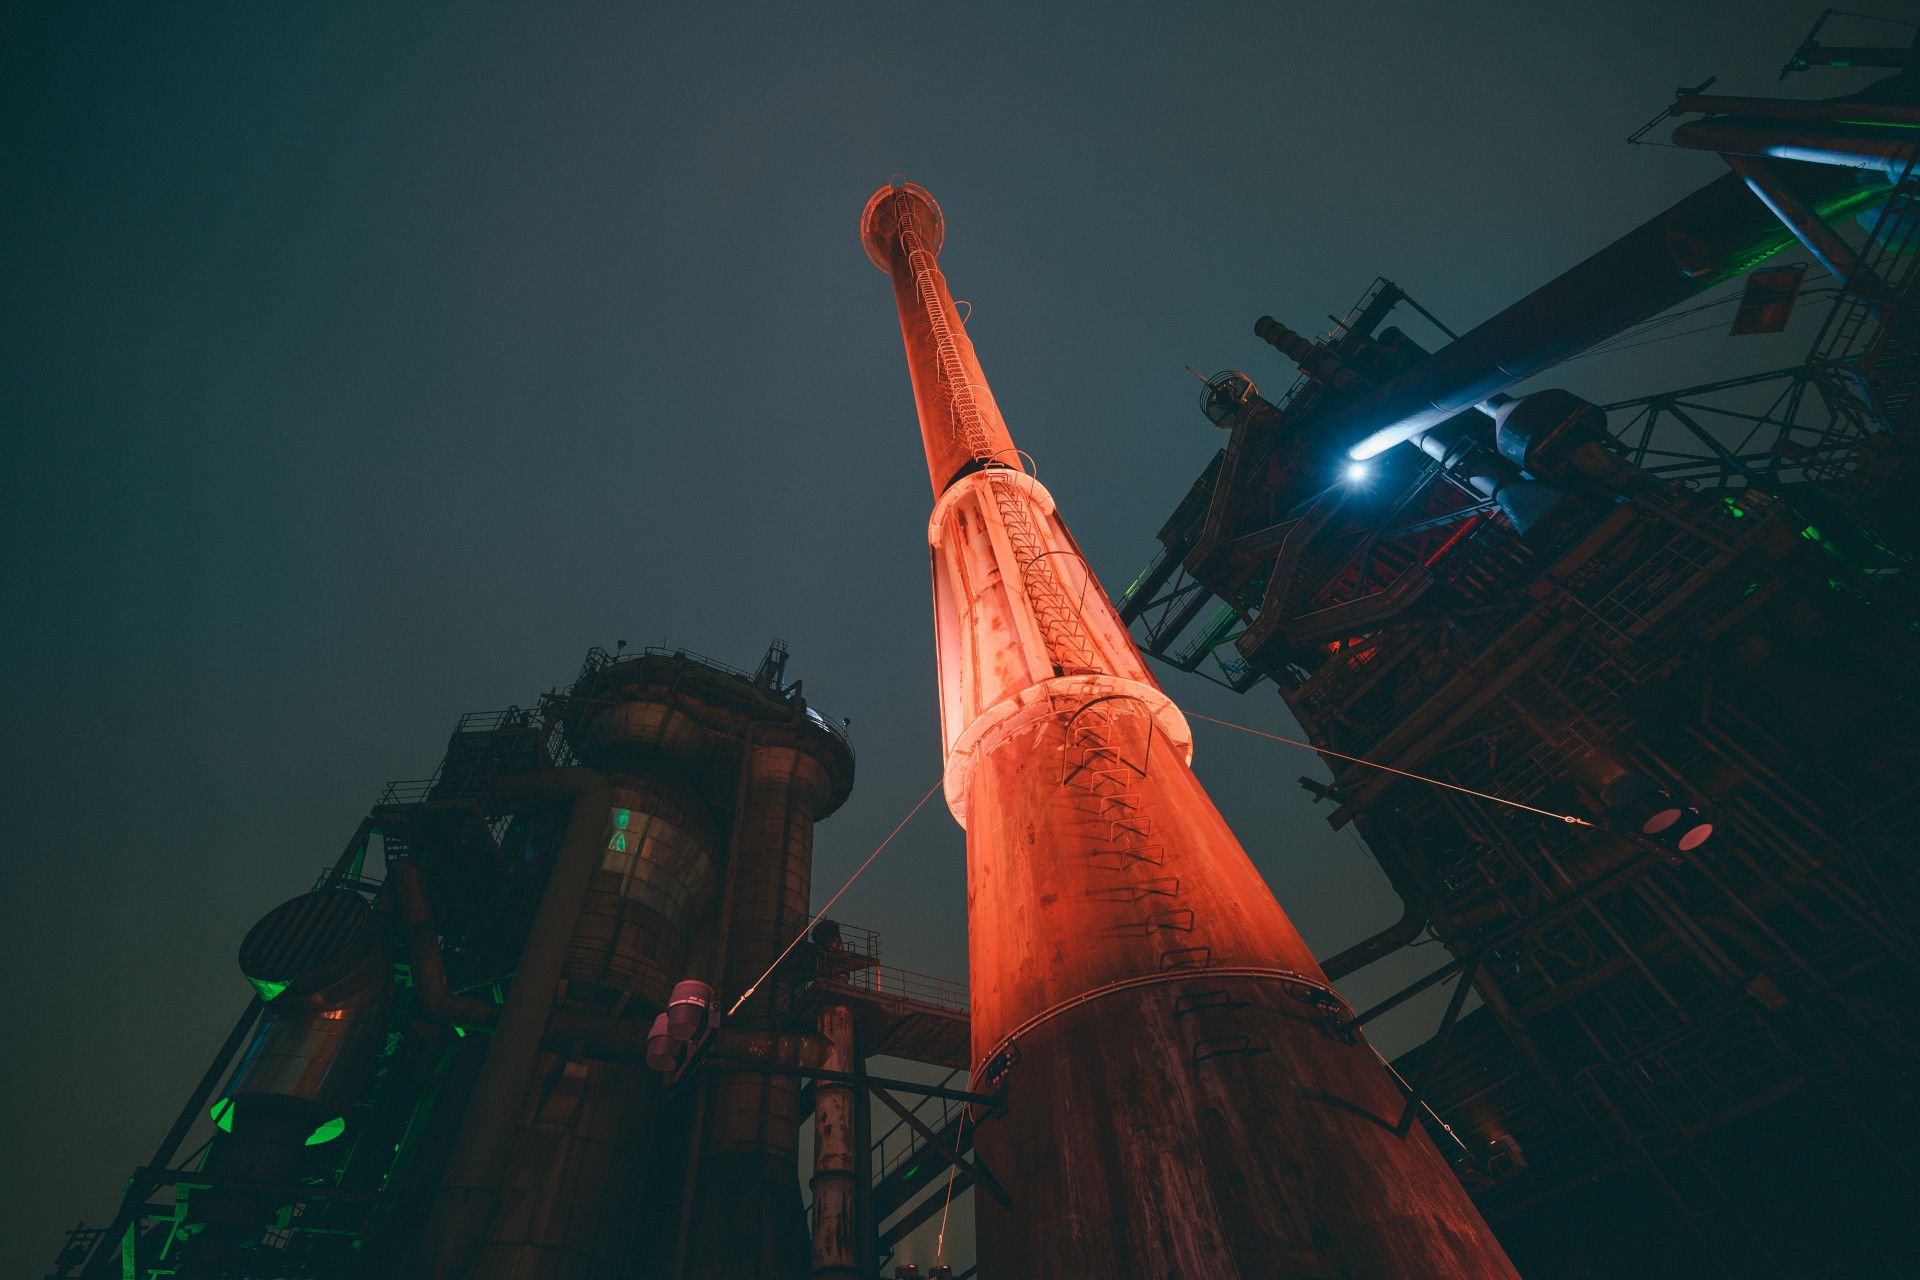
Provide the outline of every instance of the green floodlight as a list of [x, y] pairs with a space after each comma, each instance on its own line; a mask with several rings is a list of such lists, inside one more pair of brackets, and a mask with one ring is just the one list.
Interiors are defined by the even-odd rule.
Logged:
[[305, 1140], [305, 1145], [310, 1147], [324, 1144], [338, 1138], [346, 1128], [344, 1117], [336, 1117], [318, 1126]]

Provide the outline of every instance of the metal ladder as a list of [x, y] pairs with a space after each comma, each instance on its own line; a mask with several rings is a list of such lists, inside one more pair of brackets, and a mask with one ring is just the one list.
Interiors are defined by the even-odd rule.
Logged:
[[[987, 483], [1019, 568], [1023, 590], [1040, 630], [1051, 663], [1063, 673], [1098, 671], [1093, 643], [1056, 572], [1046, 560], [1047, 548], [1034, 529], [1028, 497], [1011, 476], [988, 474]], [[939, 372], [955, 434], [976, 463], [1004, 469], [1010, 460], [996, 457], [976, 401], [976, 390], [967, 375], [934, 279], [938, 267], [916, 231], [910, 198], [903, 192], [895, 198], [901, 241], [914, 275], [917, 291], [935, 341]]]

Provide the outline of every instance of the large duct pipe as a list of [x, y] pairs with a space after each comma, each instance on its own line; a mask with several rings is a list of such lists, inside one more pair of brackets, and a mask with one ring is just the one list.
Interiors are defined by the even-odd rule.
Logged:
[[1864, 287], [1871, 293], [1880, 292], [1880, 283], [1849, 244], [1783, 180], [1772, 162], [1744, 155], [1728, 154], [1721, 157], [1734, 174], [1743, 180], [1758, 199], [1765, 204], [1824, 268], [1845, 286]]
[[[1464, 412], [1412, 437], [1412, 443], [1440, 464], [1454, 482], [1483, 499], [1494, 501], [1522, 535], [1549, 518], [1570, 497], [1564, 490], [1526, 478], [1518, 461], [1509, 461], [1493, 448], [1494, 424], [1484, 406]], [[1359, 375], [1322, 346], [1307, 344], [1293, 331], [1265, 316], [1255, 323], [1255, 334], [1295, 360], [1304, 373], [1314, 375], [1303, 357], [1322, 353], [1337, 371], [1347, 375], [1343, 381], [1321, 378], [1331, 388], [1344, 391], [1359, 382]], [[1401, 371], [1429, 355], [1427, 351], [1398, 328], [1388, 328], [1376, 340], [1388, 370]]]
[[1334, 955], [1322, 963], [1323, 972], [1330, 981], [1338, 981], [1381, 958], [1412, 943], [1427, 925], [1430, 918], [1430, 904], [1424, 892], [1410, 888], [1400, 892], [1403, 905], [1402, 915], [1395, 923]]
[[439, 1280], [461, 1276], [498, 1203], [516, 1118], [532, 1077], [566, 953], [592, 875], [598, 864], [611, 797], [607, 781], [594, 770], [576, 767], [509, 776], [501, 780], [495, 793], [504, 805], [529, 806], [546, 800], [571, 799], [573, 809], [503, 1007], [422, 1235], [420, 1274]]
[[1685, 122], [1675, 129], [1670, 140], [1677, 146], [1688, 149], [1875, 170], [1896, 174], [1913, 164], [1920, 151], [1909, 129], [1884, 129], [1837, 124], [1803, 124], [1734, 119], [1713, 119]]
[[1336, 391], [1345, 391], [1361, 380], [1361, 374], [1323, 344], [1316, 343], [1269, 316], [1262, 316], [1254, 323], [1254, 335], [1295, 363], [1302, 373]]
[[401, 911], [413, 986], [415, 1012], [423, 1021], [440, 1026], [491, 1026], [499, 1014], [499, 1006], [452, 992], [438, 941], [438, 931], [419, 870], [411, 859], [398, 859], [389, 864], [388, 881], [394, 888]]
[[1519, 465], [1496, 453], [1490, 438], [1492, 424], [1480, 410], [1457, 416], [1411, 438], [1413, 443], [1442, 466], [1450, 478], [1482, 498], [1495, 502], [1517, 531], [1524, 535], [1539, 525], [1570, 500], [1570, 495], [1563, 489], [1526, 478]]
[[1566, 390], [1551, 387], [1502, 403], [1494, 413], [1496, 445], [1505, 458], [1539, 480], [1621, 497], [1630, 497], [1659, 491], [1664, 485], [1657, 477], [1629, 463], [1613, 449], [1604, 412], [1590, 402]]
[[[1737, 275], [1793, 242], [1792, 234], [1748, 191], [1742, 180], [1730, 173], [1705, 186], [1485, 322], [1402, 375], [1328, 415], [1314, 430], [1328, 445], [1358, 459], [1369, 457], [1471, 408], [1616, 333]], [[1885, 193], [1861, 187], [1850, 172], [1830, 167], [1787, 164], [1792, 183], [1814, 209], [1826, 217], [1882, 199]]]
[[1695, 113], [1739, 117], [1861, 124], [1920, 125], [1920, 106], [1851, 100], [1801, 100], [1710, 95], [1689, 95], [1679, 98], [1670, 110], [1673, 115]]

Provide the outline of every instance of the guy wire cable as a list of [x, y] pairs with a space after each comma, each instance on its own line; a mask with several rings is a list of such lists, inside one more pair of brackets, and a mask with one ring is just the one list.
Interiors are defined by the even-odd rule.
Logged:
[[769, 977], [828, 911], [941, 787], [944, 778], [936, 781], [888, 835], [879, 844], [787, 945], [767, 968], [741, 995], [728, 1010], [726, 1016], [730, 1017], [756, 992], [758, 987]]
[[1350, 755], [1291, 738], [1191, 711], [1184, 711], [1187, 716], [1348, 761], [1557, 820], [1572, 826], [1596, 827], [1596, 823], [1574, 816], [1539, 808], [1514, 800], [1483, 792], [1417, 773], [1401, 769], [1362, 757]]

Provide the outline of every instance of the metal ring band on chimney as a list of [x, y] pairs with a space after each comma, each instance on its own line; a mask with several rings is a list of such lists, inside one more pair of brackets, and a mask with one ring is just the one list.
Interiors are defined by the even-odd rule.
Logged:
[[[1327, 983], [1292, 970], [1247, 966], [1196, 966], [1174, 969], [1123, 979], [1094, 988], [1059, 1002], [1026, 1020], [996, 1043], [971, 1071], [969, 1088], [976, 1092], [986, 1092], [981, 1079], [982, 1072], [1024, 1037], [1042, 1025], [1066, 1013], [1120, 992], [1177, 982], [1220, 979], [1249, 979], [1270, 981], [1293, 990], [1298, 999], [1338, 1010], [1340, 1015], [1329, 1020], [1328, 1029], [1352, 1021], [1354, 1009]], [[1312, 993], [1306, 997], [1298, 995], [1299, 990]]]

